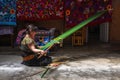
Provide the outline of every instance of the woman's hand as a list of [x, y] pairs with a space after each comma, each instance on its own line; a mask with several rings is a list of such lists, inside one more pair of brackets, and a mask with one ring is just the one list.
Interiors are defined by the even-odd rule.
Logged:
[[41, 58], [41, 57], [46, 55], [47, 51], [40, 50], [42, 51], [39, 53], [37, 54], [39, 54], [38, 59]]
[[43, 50], [41, 50], [40, 53], [41, 55], [45, 55], [43, 54], [47, 53]]

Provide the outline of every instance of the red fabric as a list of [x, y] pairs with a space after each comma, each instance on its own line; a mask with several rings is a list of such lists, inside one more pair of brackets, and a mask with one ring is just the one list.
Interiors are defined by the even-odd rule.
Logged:
[[[65, 20], [66, 25], [65, 26], [69, 28], [73, 27], [78, 24], [85, 20], [89, 17], [93, 15], [97, 12], [103, 10], [109, 9], [112, 8], [112, 0], [65, 0], [65, 14], [66, 12], [65, 18], [66, 22]], [[105, 22], [111, 21], [111, 13], [112, 12], [108, 13], [105, 14], [101, 17], [93, 21], [89, 24], [87, 25], [94, 25], [99, 24]], [[104, 19], [102, 18], [103, 16], [104, 18]]]
[[17, 19], [20, 20], [36, 21], [44, 20], [57, 19], [63, 19], [64, 17], [64, 12], [63, 8], [64, 0], [18, 0], [17, 3]]

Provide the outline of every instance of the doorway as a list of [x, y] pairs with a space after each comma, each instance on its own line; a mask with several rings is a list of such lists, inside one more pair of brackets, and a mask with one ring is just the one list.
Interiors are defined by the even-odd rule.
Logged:
[[88, 43], [95, 43], [101, 41], [99, 40], [100, 30], [100, 25], [95, 25], [97, 26], [89, 26], [88, 29]]
[[109, 22], [106, 22], [99, 25], [91, 26], [88, 27], [88, 32], [87, 30], [88, 33], [87, 38], [87, 42], [90, 43], [96, 43], [105, 42], [109, 42]]

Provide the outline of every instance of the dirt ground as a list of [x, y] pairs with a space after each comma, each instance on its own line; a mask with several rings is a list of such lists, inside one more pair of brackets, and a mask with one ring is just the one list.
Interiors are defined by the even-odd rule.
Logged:
[[[81, 46], [71, 46], [67, 45], [62, 48], [56, 48], [56, 50], [52, 51], [48, 54], [54, 58], [52, 59], [58, 59], [56, 60], [60, 62], [64, 62], [64, 63], [56, 67], [49, 68], [49, 70], [48, 67], [29, 67], [21, 64], [22, 59], [20, 55], [22, 53], [17, 47], [13, 48], [9, 47], [0, 47], [0, 80], [120, 80], [120, 45], [105, 44], [106, 43], [102, 44], [89, 45]], [[45, 75], [41, 79], [42, 74], [48, 69]]]

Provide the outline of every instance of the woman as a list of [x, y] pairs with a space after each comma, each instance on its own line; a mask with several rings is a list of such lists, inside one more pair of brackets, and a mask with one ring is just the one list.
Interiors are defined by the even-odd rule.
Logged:
[[[28, 66], [46, 66], [52, 62], [52, 61], [51, 57], [47, 56], [43, 56], [47, 53], [45, 51], [41, 50], [40, 51], [40, 46], [37, 46], [34, 40], [35, 34], [36, 36], [37, 27], [33, 26], [35, 25], [29, 24], [26, 29], [26, 35], [25, 36], [21, 42], [20, 49], [25, 53], [22, 54], [23, 60], [22, 64], [24, 64]], [[39, 58], [37, 57], [40, 56]]]

